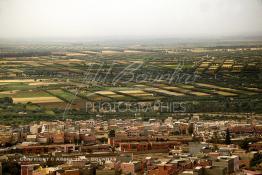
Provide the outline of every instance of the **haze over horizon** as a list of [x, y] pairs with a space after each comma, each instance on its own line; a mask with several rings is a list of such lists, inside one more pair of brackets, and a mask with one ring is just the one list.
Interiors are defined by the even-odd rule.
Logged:
[[195, 0], [96, 0], [0, 0], [0, 38], [93, 38], [114, 37], [118, 38], [125, 37], [157, 37], [212, 37], [235, 36], [262, 36], [262, 1], [260, 0]]

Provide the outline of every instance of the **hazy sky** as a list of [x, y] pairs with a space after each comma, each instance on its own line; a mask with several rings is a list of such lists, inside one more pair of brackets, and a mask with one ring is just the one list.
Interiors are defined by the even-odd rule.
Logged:
[[0, 0], [0, 38], [16, 37], [23, 38], [58, 37], [128, 37], [139, 36], [148, 37], [194, 37], [215, 36], [262, 35], [262, 0]]

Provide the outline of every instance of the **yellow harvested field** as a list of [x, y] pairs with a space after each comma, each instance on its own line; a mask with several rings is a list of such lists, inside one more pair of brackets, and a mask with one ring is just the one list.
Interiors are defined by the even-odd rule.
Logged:
[[129, 64], [129, 62], [127, 61], [120, 60], [116, 61], [118, 64]]
[[192, 94], [198, 96], [209, 96], [211, 95], [206, 93], [200, 92], [191, 91], [190, 94]]
[[44, 103], [59, 102], [63, 102], [63, 101], [56, 97], [32, 97], [30, 98], [13, 98], [14, 103], [25, 103], [29, 102], [36, 103]]
[[0, 83], [21, 83], [19, 82], [23, 83], [26, 83], [35, 82], [34, 79], [11, 79], [9, 80], [0, 80]]
[[108, 95], [115, 95], [115, 93], [111, 91], [98, 91], [94, 93], [97, 93], [95, 94]]
[[173, 92], [161, 89], [157, 88], [146, 88], [146, 90], [157, 92], [169, 95], [178, 96], [183, 96], [186, 94], [181, 93]]
[[[27, 60], [29, 61], [25, 60], [18, 61], [16, 60], [7, 60], [3, 61], [0, 61], [0, 65], [2, 63], [6, 64], [4, 63], [33, 63], [36, 61], [31, 61]], [[15, 57], [15, 59], [16, 59], [16, 58]]]
[[[229, 93], [237, 95], [237, 94], [241, 94], [252, 95], [256, 94], [255, 92], [251, 92], [243, 90], [239, 90], [225, 87], [218, 86], [207, 84], [201, 83], [197, 83], [197, 85], [204, 87], [216, 89], [216, 90], [224, 92], [225, 91]], [[227, 95], [230, 96], [232, 95]]]
[[15, 94], [15, 93], [19, 91], [20, 90], [14, 90], [12, 91], [4, 91], [0, 92], [0, 94], [9, 95]]
[[196, 88], [194, 86], [190, 85], [182, 85], [181, 87], [189, 89], [191, 89]]
[[99, 52], [86, 50], [81, 52], [84, 52], [82, 53], [91, 54], [97, 54]]
[[17, 72], [22, 73], [23, 71], [18, 69], [12, 68], [8, 70], [12, 72]]
[[69, 62], [83, 62], [83, 60], [77, 59], [68, 59]]
[[40, 82], [40, 83], [49, 80], [47, 79], [37, 79], [36, 81], [33, 79], [8, 79], [4, 80], [0, 80], [1, 85], [3, 83], [35, 83]]
[[147, 86], [140, 84], [138, 84], [133, 86], [137, 87], [145, 87]]
[[144, 61], [136, 60], [132, 61], [130, 61], [131, 63], [142, 64], [144, 63]]
[[164, 89], [178, 91], [184, 93], [189, 93], [190, 91], [191, 90], [184, 89], [177, 87], [173, 87], [167, 86], [169, 87], [164, 87]]
[[207, 63], [202, 64], [204, 63], [202, 63], [199, 67], [204, 68], [206, 68], [210, 65]]
[[116, 95], [118, 94], [114, 95], [110, 95], [109, 97], [114, 98], [124, 98], [126, 96], [120, 95]]
[[141, 53], [143, 51], [135, 50], [124, 50], [125, 53]]
[[262, 89], [256, 88], [247, 88], [245, 89], [257, 92], [262, 92]]
[[[190, 90], [177, 87], [173, 87], [167, 86], [169, 87], [163, 87], [168, 90], [173, 90], [183, 93], [187, 93], [198, 96], [210, 96], [210, 94], [197, 91], [194, 91]], [[188, 86], [190, 87], [189, 84]], [[194, 87], [193, 85], [192, 87]]]
[[81, 53], [77, 53], [71, 52], [73, 53], [66, 53], [66, 56], [85, 56], [86, 54]]
[[236, 96], [238, 95], [233, 93], [222, 91], [213, 91], [216, 93], [220, 95], [227, 96]]
[[128, 94], [143, 94], [147, 93], [141, 90], [125, 90], [123, 91], [119, 91], [117, 92]]
[[28, 63], [24, 63], [24, 64], [32, 66], [40, 66], [42, 65], [36, 62], [26, 62]]
[[132, 94], [130, 95], [138, 97], [143, 96], [155, 96], [151, 93], [143, 93], [141, 94]]
[[41, 82], [35, 82], [33, 83], [29, 83], [30, 86], [49, 86], [47, 85], [58, 84], [56, 83]]
[[103, 49], [102, 54], [118, 54], [123, 52], [112, 50], [104, 50]]
[[241, 91], [239, 90], [228, 88], [223, 87], [214, 85], [207, 84], [201, 83], [197, 83], [197, 85], [204, 87], [212, 88], [215, 89], [224, 90], [231, 91], [237, 93], [241, 93]]

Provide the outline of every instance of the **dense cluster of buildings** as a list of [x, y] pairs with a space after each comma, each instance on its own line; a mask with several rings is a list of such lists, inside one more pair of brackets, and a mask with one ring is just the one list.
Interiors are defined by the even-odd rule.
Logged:
[[[69, 175], [114, 174], [129, 174], [168, 175], [172, 174], [183, 175], [216, 175], [239, 174], [260, 174], [250, 167], [250, 163], [256, 156], [261, 154], [262, 146], [261, 138], [262, 134], [262, 125], [258, 123], [242, 123], [234, 121], [201, 121], [196, 114], [190, 119], [176, 119], [169, 117], [164, 120], [156, 119], [152, 119], [145, 121], [138, 119], [132, 119], [120, 120], [122, 119], [96, 120], [92, 119], [83, 121], [76, 121], [68, 120], [64, 121], [40, 122], [17, 127], [5, 126], [1, 126], [0, 131], [0, 160], [1, 164], [0, 169], [0, 174], [13, 170], [17, 167], [21, 175]], [[239, 146], [239, 142], [254, 135], [258, 139], [254, 142], [248, 143], [248, 149], [244, 150]], [[225, 144], [224, 142], [227, 132], [230, 132], [231, 144]], [[256, 165], [258, 171], [260, 165]]]

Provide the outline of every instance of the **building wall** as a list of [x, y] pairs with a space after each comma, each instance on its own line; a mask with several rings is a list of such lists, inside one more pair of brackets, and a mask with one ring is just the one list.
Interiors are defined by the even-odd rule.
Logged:
[[53, 143], [64, 143], [64, 133], [54, 133], [52, 136]]
[[189, 153], [193, 154], [194, 155], [200, 152], [201, 150], [204, 146], [208, 146], [208, 144], [206, 143], [190, 142], [189, 143]]
[[121, 169], [123, 173], [131, 173], [132, 175], [136, 174], [135, 173], [134, 165], [130, 163], [122, 163], [121, 165]]
[[74, 170], [66, 170], [64, 174], [65, 175], [80, 175], [80, 173], [78, 169]]
[[21, 175], [33, 175], [34, 167], [36, 167], [40, 165], [38, 164], [32, 164], [28, 165], [21, 165]]
[[193, 175], [227, 175], [227, 168], [225, 167], [216, 167], [212, 166], [214, 167], [205, 167], [207, 168], [202, 167], [197, 169], [195, 168], [193, 171]]
[[226, 175], [227, 174], [227, 170], [225, 166], [224, 168], [222, 167], [213, 167], [209, 169], [204, 169], [204, 175]]

